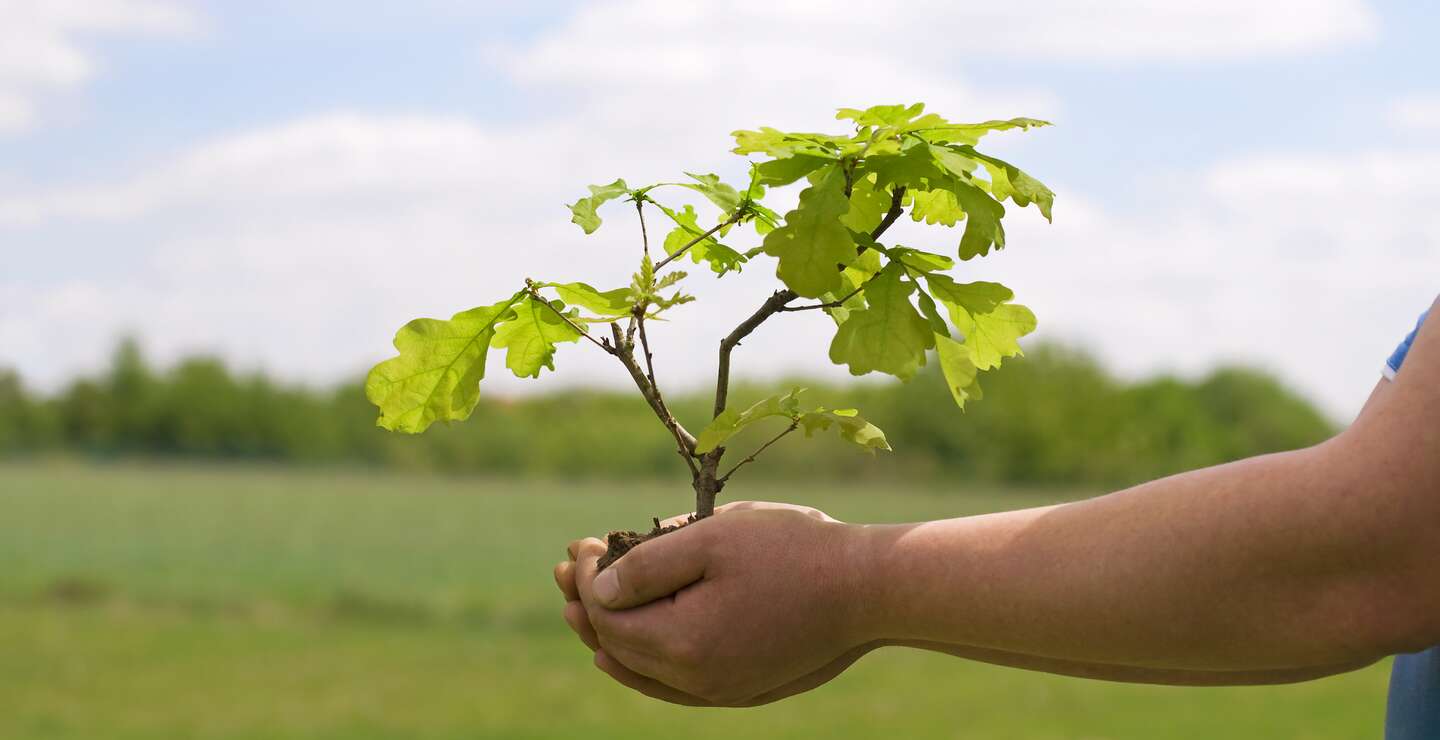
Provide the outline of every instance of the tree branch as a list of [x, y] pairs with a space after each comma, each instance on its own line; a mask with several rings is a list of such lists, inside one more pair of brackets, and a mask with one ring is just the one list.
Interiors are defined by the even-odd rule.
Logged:
[[636, 313], [636, 319], [641, 345], [645, 361], [647, 378], [657, 397], [662, 398], [655, 376], [653, 365], [653, 356], [649, 347], [647, 335], [645, 329], [644, 317], [643, 313]]
[[547, 307], [572, 328], [582, 336], [601, 349], [609, 354], [615, 354], [611, 347], [597, 340], [562, 312], [557, 309], [540, 295], [533, 285], [527, 283], [527, 293], [534, 299]]
[[[790, 309], [786, 305], [797, 298], [797, 294], [789, 290], [777, 291], [753, 314], [722, 340], [719, 353], [716, 392], [713, 413], [716, 417], [725, 410], [727, 404], [731, 353], [736, 346], [770, 316], [783, 311], [795, 311], [837, 307], [863, 289], [864, 284], [839, 301]], [[898, 220], [903, 211], [903, 199], [906, 189], [902, 186], [893, 190], [890, 208], [880, 223], [871, 233], [871, 238], [877, 240]], [[866, 248], [862, 245], [859, 252], [863, 252]]]
[[744, 209], [740, 209], [726, 220], [699, 236], [693, 239], [655, 265], [654, 269], [657, 273], [662, 268], [685, 253], [692, 247], [709, 238], [721, 230], [740, 221], [745, 213]]
[[[870, 234], [872, 240], [878, 240], [899, 218], [903, 211], [903, 200], [906, 190], [905, 186], [898, 186], [892, 192], [892, 201], [889, 209], [880, 223]], [[867, 247], [862, 246], [859, 252], [863, 252]]]
[[694, 463], [695, 439], [674, 416], [669, 410], [658, 390], [634, 358], [634, 345], [628, 341], [618, 324], [611, 324], [612, 335], [614, 339], [614, 354], [621, 362], [630, 374], [637, 387], [660, 421], [671, 433], [677, 443], [679, 453], [686, 462], [694, 476], [700, 476], [700, 471]]
[[772, 445], [797, 429], [799, 425], [799, 421], [792, 421], [789, 426], [773, 438], [766, 442], [745, 458], [740, 461], [727, 472], [718, 478], [718, 481], [723, 484], [741, 467], [756, 460], [759, 455]]
[[778, 291], [768, 298], [765, 303], [720, 342], [714, 410], [714, 416], [718, 416], [725, 410], [728, 399], [730, 368], [730, 355], [735, 347], [769, 317], [779, 312], [781, 308], [798, 297], [796, 293], [787, 289]]

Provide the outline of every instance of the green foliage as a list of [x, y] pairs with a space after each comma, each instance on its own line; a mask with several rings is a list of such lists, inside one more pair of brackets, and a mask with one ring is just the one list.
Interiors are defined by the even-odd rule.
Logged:
[[[685, 457], [702, 502], [727, 440], [757, 419], [781, 415], [808, 434], [835, 426], [843, 438], [869, 449], [890, 449], [883, 433], [849, 409], [801, 411], [792, 396], [774, 398], [741, 412], [726, 408], [729, 354], [738, 341], [776, 313], [824, 309], [838, 326], [828, 356], [857, 376], [879, 371], [907, 381], [926, 365], [928, 350], [937, 350], [944, 384], [959, 408], [981, 396], [977, 375], [1021, 354], [1019, 340], [1037, 327], [1032, 311], [1015, 303], [1009, 289], [994, 283], [959, 284], [946, 274], [958, 264], [949, 255], [882, 243], [886, 231], [909, 208], [913, 221], [963, 228], [953, 252], [962, 262], [1006, 247], [1004, 200], [1051, 218], [1055, 193], [1016, 166], [975, 149], [983, 136], [993, 132], [1045, 126], [1046, 122], [1025, 118], [968, 124], [951, 122], [914, 104], [839, 109], [836, 119], [849, 122], [852, 130], [838, 134], [781, 131], [770, 127], [734, 132], [736, 155], [749, 156], [750, 182], [743, 192], [714, 174], [685, 173], [687, 180], [630, 187], [624, 179], [589, 187], [589, 194], [569, 206], [575, 223], [588, 235], [603, 225], [598, 209], [620, 198], [636, 207], [642, 228], [641, 261], [628, 288], [601, 292], [585, 283], [529, 282], [510, 299], [441, 321], [422, 318], [404, 327], [395, 339], [400, 355], [376, 366], [367, 382], [366, 393], [380, 409], [379, 426], [396, 431], [421, 432], [434, 422], [467, 419], [478, 402], [488, 348], [507, 349], [506, 364], [518, 377], [537, 377], [552, 364], [557, 343], [587, 340], [620, 360]], [[696, 444], [667, 408], [656, 382], [644, 322], [695, 299], [679, 287], [687, 274], [666, 267], [685, 255], [722, 277], [762, 255], [774, 258], [780, 290], [722, 346], [717, 406]], [[666, 204], [657, 199], [664, 188], [691, 190], [719, 211], [712, 227], [692, 204]], [[664, 258], [652, 258], [644, 210], [653, 205], [674, 224], [661, 241]], [[782, 217], [762, 203], [769, 190], [805, 181], [796, 206]], [[762, 243], [746, 250], [722, 242], [742, 223], [752, 223]], [[597, 339], [586, 332], [590, 322], [611, 324], [612, 336]], [[795, 299], [818, 300], [814, 305], [791, 306]], [[646, 369], [636, 360], [637, 334]]]
[[[365, 386], [367, 397], [380, 408], [379, 425], [392, 431], [420, 433], [436, 421], [462, 420], [469, 417], [479, 398], [479, 382], [484, 376], [488, 350], [502, 321], [518, 318], [514, 307], [526, 295], [522, 292], [496, 304], [459, 313], [447, 321], [421, 318], [410, 322], [397, 333], [394, 344], [400, 355], [376, 366], [368, 375]], [[518, 359], [508, 363], [519, 375], [526, 362]]]
[[775, 417], [785, 418], [789, 421], [792, 429], [803, 428], [807, 437], [836, 425], [843, 439], [870, 451], [877, 449], [890, 450], [889, 446], [882, 431], [859, 416], [855, 409], [842, 409], [830, 410], [820, 407], [807, 411], [802, 410], [799, 398], [804, 389], [797, 388], [785, 394], [768, 396], [742, 411], [729, 408], [713, 419], [697, 436], [696, 453], [707, 453], [719, 447], [732, 437], [756, 422]]
[[618, 179], [609, 185], [595, 185], [589, 186], [590, 196], [579, 199], [575, 204], [568, 206], [573, 213], [572, 222], [580, 226], [588, 234], [594, 233], [601, 226], [602, 222], [597, 213], [597, 208], [607, 202], [631, 192], [623, 179]]
[[[952, 387], [972, 398], [980, 391], [960, 342], [936, 338], [938, 361], [925, 365], [914, 383], [834, 387], [808, 380], [803, 409], [863, 407], [864, 420], [884, 429], [897, 451], [878, 460], [852, 454], [854, 439], [774, 446], [745, 473], [751, 477], [836, 481], [882, 476], [887, 480], [944, 480], [948, 491], [970, 490], [977, 484], [1119, 485], [1249, 456], [1316, 444], [1333, 432], [1333, 427], [1315, 408], [1266, 374], [1232, 367], [1195, 380], [1157, 378], [1131, 383], [1114, 378], [1081, 352], [1043, 344], [986, 381], [988, 398], [958, 414], [948, 407]], [[117, 353], [111, 369], [97, 377], [76, 380], [52, 398], [36, 395], [12, 373], [0, 372], [0, 458], [66, 451], [102, 457], [155, 456], [335, 464], [348, 462], [402, 469], [529, 476], [633, 479], [674, 474], [675, 452], [647, 407], [618, 392], [569, 391], [520, 399], [480, 397], [468, 425], [438, 425], [423, 435], [392, 435], [370, 425], [372, 408], [359, 383], [334, 389], [291, 388], [263, 377], [238, 375], [216, 360], [196, 356], [164, 370], [151, 368], [132, 345]], [[771, 415], [768, 422], [744, 426], [723, 441], [729, 447], [745, 450], [780, 432], [786, 419]], [[711, 393], [687, 392], [670, 400], [680, 420], [710, 420]], [[744, 409], [773, 396], [773, 387], [735, 387], [732, 408]], [[958, 357], [959, 373], [946, 366]]]
[[764, 252], [779, 259], [777, 274], [789, 289], [803, 297], [817, 298], [837, 290], [841, 284], [837, 266], [849, 264], [856, 257], [856, 245], [841, 219], [850, 209], [850, 202], [845, 192], [845, 176], [840, 167], [833, 164], [811, 174], [813, 184], [801, 193], [798, 208], [786, 214], [783, 225], [767, 235], [764, 241]]
[[837, 364], [846, 364], [854, 376], [879, 371], [907, 380], [926, 362], [926, 350], [934, 346], [931, 325], [910, 302], [910, 296], [917, 290], [914, 283], [901, 277], [904, 273], [903, 265], [891, 263], [865, 284], [867, 307], [853, 312], [840, 326], [829, 350], [830, 359]]
[[581, 334], [577, 312], [573, 311], [567, 314], [561, 301], [548, 302], [527, 294], [514, 308], [515, 319], [499, 324], [490, 343], [494, 348], [507, 348], [506, 365], [518, 377], [538, 377], [542, 367], [554, 370], [553, 359], [557, 343], [579, 341]]
[[552, 284], [546, 287], [553, 287], [564, 302], [585, 308], [600, 317], [611, 319], [622, 316], [629, 315], [635, 305], [630, 291], [627, 287], [605, 291], [600, 291], [583, 282], [563, 284]]

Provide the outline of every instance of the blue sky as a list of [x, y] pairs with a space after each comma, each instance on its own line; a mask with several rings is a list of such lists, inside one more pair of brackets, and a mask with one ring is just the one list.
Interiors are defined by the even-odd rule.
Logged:
[[[1002, 279], [1041, 316], [1042, 336], [1089, 346], [1122, 373], [1196, 372], [1237, 359], [1276, 369], [1340, 417], [1359, 407], [1387, 350], [1440, 289], [1440, 87], [1435, 4], [1354, 0], [1169, 2], [1045, 0], [991, 9], [913, 1], [877, 17], [872, 3], [765, 2], [407, 3], [0, 0], [0, 87], [0, 360], [43, 388], [102, 365], [119, 333], [136, 332], [162, 361], [201, 350], [298, 379], [323, 383], [352, 375], [386, 354], [393, 329], [414, 315], [442, 315], [492, 300], [525, 276], [622, 281], [631, 266], [624, 227], [584, 240], [559, 207], [590, 181], [668, 179], [682, 169], [741, 172], [725, 132], [765, 124], [826, 128], [834, 107], [919, 99], [954, 120], [1030, 114], [1053, 119], [1058, 127], [992, 142], [1060, 193], [1054, 227], [1017, 213], [1009, 249], [971, 274]], [[770, 360], [751, 375], [834, 371], [823, 366], [825, 326], [798, 321], [761, 336]], [[697, 312], [667, 328], [678, 383], [708, 376], [715, 329]], [[697, 274], [693, 292], [736, 315], [766, 291], [765, 267], [716, 284]], [[578, 348], [562, 355], [557, 382], [620, 382], [624, 377]], [[931, 239], [912, 228], [901, 239]]]

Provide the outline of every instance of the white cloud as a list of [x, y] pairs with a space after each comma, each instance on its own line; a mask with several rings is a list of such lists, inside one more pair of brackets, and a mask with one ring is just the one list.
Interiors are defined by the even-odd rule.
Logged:
[[84, 48], [85, 38], [100, 36], [177, 36], [192, 33], [198, 25], [192, 15], [179, 5], [163, 0], [0, 0], [0, 135], [26, 130], [36, 123], [35, 107], [46, 98], [89, 81], [96, 72], [96, 60]]
[[[623, 175], [635, 182], [671, 179], [683, 168], [738, 173], [738, 158], [724, 155], [731, 129], [761, 125], [829, 128], [834, 105], [920, 99], [953, 118], [1054, 114], [1061, 104], [1046, 90], [997, 90], [959, 77], [946, 55], [1033, 51], [1040, 37], [1055, 56], [1174, 58], [1275, 53], [1361, 39], [1376, 26], [1364, 6], [1335, 0], [1277, 12], [1237, 2], [1169, 3], [1170, 16], [1136, 2], [1127, 21], [1085, 27], [1078, 3], [1042, 2], [990, 12], [1000, 32], [957, 46], [935, 16], [969, 28], [981, 12], [951, 5], [943, 10], [853, 15], [818, 12], [809, 4], [780, 0], [729, 6], [637, 2], [592, 6], [504, 58], [515, 83], [562, 102], [563, 114], [499, 127], [463, 118], [334, 113], [228, 135], [182, 151], [123, 180], [0, 194], [0, 238], [46, 262], [49, 281], [0, 276], [0, 362], [18, 362], [28, 376], [54, 379], [101, 362], [117, 331], [136, 330], [167, 358], [194, 349], [214, 350], [292, 376], [328, 381], [384, 356], [393, 330], [411, 315], [440, 316], [506, 295], [526, 276], [623, 285], [636, 252], [632, 212], [610, 208], [607, 229], [584, 238], [560, 206], [591, 183]], [[1002, 278], [1041, 315], [1043, 336], [1086, 342], [1128, 372], [1200, 370], [1221, 359], [1257, 360], [1280, 370], [1340, 414], [1358, 407], [1388, 349], [1435, 289], [1440, 226], [1430, 210], [1440, 152], [1426, 149], [1221, 162], [1168, 183], [1191, 204], [1146, 214], [1108, 212], [1062, 187], [1054, 227], [1022, 211], [1011, 221], [1011, 249], [964, 268], [970, 275]], [[717, 282], [698, 269], [691, 282], [703, 301], [656, 330], [665, 382], [690, 386], [709, 378], [716, 339], [768, 292], [774, 280], [765, 263]], [[842, 372], [823, 362], [832, 326], [817, 312], [790, 315], [762, 328], [737, 358], [737, 373]], [[582, 345], [562, 352], [560, 382], [622, 382], [607, 358]], [[494, 384], [508, 390], [554, 386], [517, 382], [497, 370]], [[1020, 162], [1045, 172], [1014, 144], [1044, 132], [1005, 138]], [[835, 38], [878, 39], [835, 54]], [[1234, 25], [1241, 40], [1201, 38]], [[1056, 14], [1080, 24], [1076, 32], [1045, 19]], [[70, 233], [89, 226], [102, 234], [101, 242]], [[104, 258], [109, 272], [74, 269]], [[1104, 44], [1084, 40], [1104, 30]]]
[[1430, 132], [1440, 131], [1440, 94], [1421, 94], [1404, 97], [1393, 102], [1388, 111], [1390, 124], [1403, 131]]
[[940, 71], [969, 56], [1000, 55], [1039, 60], [1213, 60], [1300, 53], [1377, 39], [1379, 18], [1364, 0], [1170, 0], [1161, 4], [1147, 0], [1035, 0], [1025, 3], [956, 3], [943, 0], [911, 0], [901, 12], [846, 12], [823, 0], [743, 0], [721, 3], [668, 0], [623, 0], [590, 3], [515, 61], [515, 68], [525, 79], [612, 86], [640, 80], [711, 86], [748, 83], [798, 72], [839, 85], [870, 72], [873, 60], [901, 59]]
[[1358, 410], [1379, 375], [1380, 364], [1440, 290], [1440, 221], [1431, 204], [1440, 190], [1440, 149], [1243, 159], [1216, 164], [1173, 183], [1186, 197], [1181, 206], [1150, 214], [1106, 213], [1063, 199], [1053, 228], [1028, 219], [1012, 229], [1012, 247], [981, 269], [1015, 287], [1041, 316], [1043, 333], [1092, 346], [1124, 371], [1135, 374], [1166, 370], [1195, 374], [1225, 360], [1261, 364], [1291, 380], [1340, 419]]
[[0, 135], [11, 133], [27, 129], [33, 124], [34, 116], [33, 106], [25, 99], [17, 95], [0, 92]]

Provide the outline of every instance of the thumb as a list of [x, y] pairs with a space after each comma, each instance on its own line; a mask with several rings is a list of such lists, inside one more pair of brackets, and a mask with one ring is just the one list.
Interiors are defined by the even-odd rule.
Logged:
[[709, 559], [703, 528], [693, 524], [638, 545], [597, 575], [593, 584], [593, 594], [601, 605], [610, 609], [625, 609], [641, 605], [672, 594], [702, 579]]

